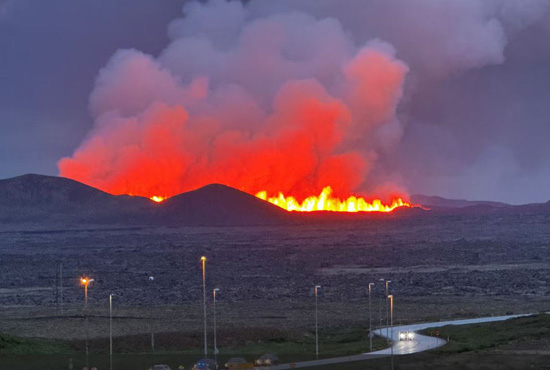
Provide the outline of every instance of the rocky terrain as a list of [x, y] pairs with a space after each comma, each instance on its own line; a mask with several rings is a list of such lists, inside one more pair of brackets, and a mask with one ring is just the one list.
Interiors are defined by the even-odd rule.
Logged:
[[[233, 218], [223, 226], [174, 226], [175, 222], [167, 222], [168, 227], [146, 222], [152, 218], [133, 219], [129, 222], [64, 224], [60, 215], [52, 226], [2, 221], [0, 245], [0, 331], [25, 336], [83, 338], [83, 289], [78, 284], [79, 275], [88, 275], [96, 279], [89, 291], [92, 336], [101, 337], [108, 333], [108, 294], [115, 294], [115, 335], [147, 332], [153, 326], [157, 332], [190, 331], [201, 328], [201, 255], [207, 256], [207, 290], [219, 287], [219, 318], [222, 331], [245, 326], [309, 330], [312, 324], [313, 285], [320, 284], [320, 317], [323, 325], [366, 325], [368, 316], [367, 283], [377, 282], [373, 293], [373, 316], [377, 325], [384, 314], [381, 278], [391, 280], [390, 290], [395, 296], [397, 322], [402, 322], [546, 310], [550, 307], [550, 213], [546, 204], [519, 207], [480, 205], [470, 207], [403, 210], [389, 215], [373, 214], [360, 216], [316, 214], [293, 216], [253, 197], [223, 186], [212, 186], [176, 197], [153, 215], [159, 220], [199, 220], [202, 225], [216, 217], [219, 222]], [[133, 207], [143, 207], [140, 212], [148, 213], [150, 208], [158, 205], [142, 198], [127, 207], [127, 197], [114, 197], [90, 188], [81, 188], [90, 201], [78, 206], [76, 201], [66, 208], [69, 215], [72, 209], [89, 210], [98, 199], [106, 198], [122, 214]], [[24, 199], [6, 191], [5, 183], [0, 183], [2, 214], [5, 220], [12, 212], [6, 204], [16, 200], [31, 208], [35, 198]], [[58, 276], [60, 263], [63, 269], [63, 317], [61, 313]], [[54, 186], [50, 192], [58, 192], [64, 201], [73, 198]], [[250, 225], [259, 219], [271, 221], [270, 225]], [[236, 226], [234, 220], [246, 220], [249, 225]], [[226, 205], [220, 205], [228, 195], [233, 199]], [[37, 205], [36, 212], [48, 210]], [[111, 211], [105, 205], [100, 212]]]

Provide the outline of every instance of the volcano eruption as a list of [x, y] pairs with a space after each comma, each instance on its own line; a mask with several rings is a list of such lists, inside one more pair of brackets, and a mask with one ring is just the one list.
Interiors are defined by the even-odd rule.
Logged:
[[408, 205], [399, 186], [377, 181], [371, 174], [380, 152], [389, 149], [400, 139], [402, 127], [396, 115], [408, 67], [395, 57], [395, 50], [391, 45], [377, 39], [358, 45], [335, 18], [316, 18], [300, 11], [252, 17], [248, 8], [240, 2], [217, 0], [204, 3], [189, 3], [184, 8], [185, 17], [174, 21], [167, 27], [171, 42], [157, 57], [132, 49], [117, 51], [98, 75], [90, 100], [90, 109], [95, 121], [94, 127], [72, 156], [61, 159], [58, 164], [61, 175], [84, 183], [112, 194], [127, 194], [147, 197], [158, 202], [175, 195], [215, 183], [227, 185], [259, 197], [288, 210], [373, 211], [390, 211], [397, 207]]

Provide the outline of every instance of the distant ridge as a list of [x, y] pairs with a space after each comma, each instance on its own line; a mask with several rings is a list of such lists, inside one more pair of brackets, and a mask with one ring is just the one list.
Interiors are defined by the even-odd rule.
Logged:
[[411, 201], [412, 203], [428, 207], [462, 208], [464, 207], [479, 206], [502, 207], [506, 207], [510, 206], [509, 204], [500, 202], [486, 201], [472, 201], [461, 199], [449, 199], [438, 196], [429, 196], [417, 194], [413, 194], [411, 197]]
[[293, 218], [289, 213], [282, 209], [243, 192], [224, 185], [214, 184], [170, 198], [161, 203], [156, 203], [146, 198], [123, 195], [116, 196], [67, 178], [32, 174], [28, 174], [8, 179], [0, 180], [0, 222], [4, 227], [8, 224], [35, 225], [59, 228], [90, 224], [99, 225], [160, 225], [185, 226], [202, 225], [223, 226], [270, 225], [290, 222]]
[[121, 220], [127, 222], [139, 222], [143, 217], [143, 213], [148, 211], [150, 201], [146, 198], [125, 196], [114, 196], [97, 189], [73, 180], [60, 177], [29, 174], [0, 181], [0, 221], [5, 223], [10, 222], [54, 224], [105, 223], [117, 223]]
[[515, 206], [494, 202], [456, 200], [418, 195], [412, 196], [412, 202], [425, 206], [429, 211], [418, 208], [402, 208], [383, 216], [376, 213], [356, 213], [352, 214], [331, 212], [289, 212], [249, 194], [225, 185], [213, 184], [172, 197], [160, 203], [156, 203], [146, 198], [123, 195], [115, 196], [73, 180], [60, 177], [29, 174], [8, 179], [0, 180], [0, 230], [53, 229], [98, 227], [157, 226], [250, 226], [299, 224], [312, 223], [369, 222], [369, 220], [394, 219], [408, 217], [437, 217], [441, 215], [455, 214], [469, 216], [486, 215], [535, 214], [550, 217], [550, 202], [546, 203]]

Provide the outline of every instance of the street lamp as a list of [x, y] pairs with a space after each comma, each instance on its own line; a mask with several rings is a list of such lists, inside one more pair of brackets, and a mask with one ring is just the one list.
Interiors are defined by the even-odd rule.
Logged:
[[207, 325], [206, 296], [206, 286], [205, 282], [206, 272], [205, 270], [206, 258], [207, 257], [203, 256], [201, 258], [202, 265], [202, 269], [203, 299], [203, 303], [204, 325], [204, 354], [206, 359], [208, 355], [207, 344]]
[[318, 359], [319, 354], [319, 350], [318, 331], [318, 291], [321, 287], [320, 285], [316, 285], [314, 288], [315, 298], [315, 323], [316, 343], [316, 358]]
[[[155, 349], [154, 350], [155, 345], [154, 334], [154, 320], [155, 316], [154, 311], [155, 310], [151, 309], [151, 313], [149, 322], [151, 334], [151, 351], [152, 355], [154, 355]], [[147, 280], [151, 282], [151, 284], [153, 283], [155, 279], [154, 276], [149, 276]], [[154, 308], [154, 304], [153, 302], [153, 306]]]
[[[388, 326], [389, 322], [389, 311], [387, 305], [386, 308], [386, 327], [387, 335], [389, 334], [389, 330]], [[385, 283], [385, 296], [388, 297], [389, 297], [389, 285], [391, 282], [391, 280], [386, 280]]]
[[[382, 334], [383, 323], [382, 308], [382, 301], [386, 299], [385, 298], [381, 298], [381, 300], [379, 300], [379, 321], [380, 333]], [[384, 285], [385, 283], [385, 279], [382, 278], [378, 280]], [[387, 297], [387, 294], [386, 295]]]
[[219, 352], [217, 346], [217, 332], [216, 313], [216, 295], [220, 290], [219, 288], [215, 288], [214, 290], [213, 288], [213, 305], [214, 325], [214, 350], [215, 362], [217, 362], [217, 355]]
[[393, 365], [393, 295], [387, 295], [388, 298], [390, 306], [390, 317], [391, 335], [390, 339], [391, 357], [391, 369], [393, 370], [394, 366]]
[[369, 337], [370, 351], [372, 352], [373, 348], [372, 339], [373, 341], [372, 324], [372, 315], [371, 296], [372, 288], [374, 285], [374, 283], [369, 283], [368, 285], [368, 289], [369, 309]]
[[110, 347], [109, 351], [110, 355], [110, 370], [112, 370], [113, 366], [112, 365], [113, 345], [112, 332], [112, 297], [115, 295], [110, 293], [109, 298], [109, 339]]
[[89, 357], [88, 336], [88, 285], [95, 280], [85, 276], [80, 278], [80, 284], [84, 286], [85, 300], [85, 337], [86, 335], [85, 344], [86, 364], [89, 368]]

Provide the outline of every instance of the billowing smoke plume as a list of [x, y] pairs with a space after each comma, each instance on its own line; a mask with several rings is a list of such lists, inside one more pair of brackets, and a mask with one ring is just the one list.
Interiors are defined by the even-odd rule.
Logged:
[[217, 0], [204, 5], [192, 3], [184, 8], [185, 17], [172, 23], [168, 29], [173, 42], [156, 58], [134, 50], [119, 50], [100, 73], [91, 97], [91, 110], [97, 119], [94, 129], [72, 157], [62, 159], [59, 164], [61, 175], [79, 180], [115, 194], [124, 193], [148, 196], [158, 195], [169, 196], [211, 183], [222, 183], [253, 193], [264, 190], [275, 194], [280, 191], [300, 197], [316, 194], [328, 184], [339, 193], [349, 193], [359, 188], [366, 179], [380, 148], [400, 138], [401, 129], [395, 115], [407, 70], [406, 65], [395, 58], [393, 47], [377, 39], [357, 46], [335, 18], [315, 18], [303, 12], [290, 12], [251, 18], [242, 3]]
[[125, 193], [148, 196], [169, 196], [213, 182], [222, 183], [253, 193], [265, 190], [270, 194], [281, 192], [301, 198], [316, 193], [329, 184], [339, 196], [379, 188], [390, 178], [391, 190], [400, 185], [398, 176], [391, 175], [391, 167], [381, 171], [376, 167], [400, 141], [405, 129], [407, 112], [398, 109], [403, 94], [414, 94], [418, 81], [443, 79], [461, 72], [503, 62], [508, 38], [537, 19], [549, 3], [544, 0], [518, 3], [514, 0], [384, 0], [374, 1], [300, 0], [252, 0], [245, 5], [237, 1], [212, 0], [204, 3], [190, 2], [184, 8], [184, 16], [168, 25], [170, 42], [159, 56], [151, 56], [136, 50], [119, 50], [100, 72], [90, 99], [90, 108], [96, 122], [93, 130], [72, 156], [59, 161], [60, 174], [116, 194]]

